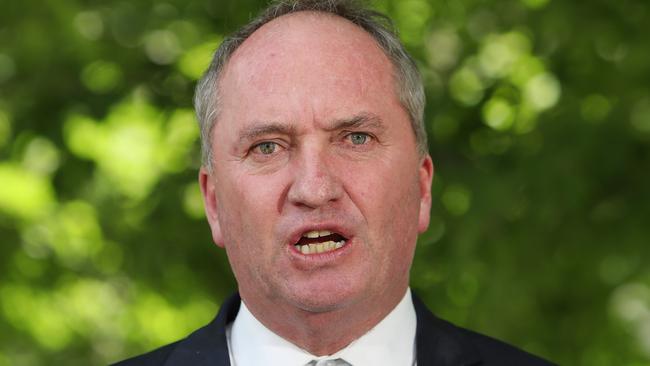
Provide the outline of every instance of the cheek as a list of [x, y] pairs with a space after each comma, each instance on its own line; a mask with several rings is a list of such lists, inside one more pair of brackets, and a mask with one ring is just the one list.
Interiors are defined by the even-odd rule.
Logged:
[[277, 210], [277, 203], [282, 190], [280, 180], [276, 177], [269, 175], [255, 175], [245, 172], [232, 175], [223, 180], [229, 185], [223, 190], [223, 197], [224, 201], [228, 202], [228, 209], [239, 213], [239, 219], [245, 222], [252, 220], [258, 220]]
[[351, 195], [358, 207], [362, 210], [368, 221], [378, 221], [381, 226], [399, 220], [410, 222], [410, 226], [414, 226], [417, 221], [408, 221], [417, 218], [417, 213], [419, 206], [419, 184], [417, 178], [417, 171], [409, 161], [397, 160], [392, 160], [370, 165], [359, 165], [347, 170], [355, 173], [346, 178], [348, 185], [353, 192]]
[[419, 185], [415, 168], [412, 168], [409, 161], [391, 161], [390, 164], [381, 165], [381, 170], [376, 166], [368, 169], [356, 179], [352, 181], [356, 191], [356, 203], [368, 224], [368, 235], [371, 239], [386, 255], [384, 260], [392, 262], [409, 262], [417, 239], [417, 232], [420, 203], [419, 198]]
[[277, 254], [273, 231], [278, 217], [277, 213], [278, 185], [269, 183], [267, 177], [251, 176], [234, 176], [229, 179], [230, 185], [220, 187], [222, 203], [219, 209], [219, 219], [225, 241], [225, 248], [233, 271], [241, 287], [245, 287], [250, 283], [258, 283], [264, 275], [268, 275]]
[[274, 224], [277, 219], [277, 203], [282, 190], [278, 184], [265, 176], [254, 176], [241, 174], [232, 176], [221, 181], [230, 183], [219, 186], [221, 204], [218, 203], [219, 220], [226, 240], [226, 246], [231, 243], [244, 248], [249, 251], [256, 252], [262, 251], [264, 242], [270, 241], [270, 237]]

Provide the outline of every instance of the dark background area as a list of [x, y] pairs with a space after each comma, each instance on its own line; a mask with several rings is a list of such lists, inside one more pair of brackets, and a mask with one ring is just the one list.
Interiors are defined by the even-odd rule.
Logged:
[[[391, 15], [425, 77], [428, 100], [426, 119], [435, 171], [431, 229], [419, 239], [411, 286], [440, 317], [504, 340], [564, 365], [650, 365], [650, 36], [650, 5], [644, 0], [561, 1], [557, 0], [375, 0], [374, 7]], [[222, 37], [260, 11], [264, 1], [0, 1], [0, 365], [101, 365], [172, 342], [208, 321], [235, 286], [224, 252], [212, 244], [196, 180], [199, 161], [198, 131], [191, 106], [193, 87]]]

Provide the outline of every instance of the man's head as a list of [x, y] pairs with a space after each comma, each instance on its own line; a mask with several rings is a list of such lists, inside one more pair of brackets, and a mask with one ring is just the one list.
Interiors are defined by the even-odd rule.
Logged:
[[194, 103], [201, 132], [201, 149], [203, 166], [210, 170], [212, 166], [212, 148], [210, 142], [211, 132], [220, 112], [220, 96], [219, 81], [226, 65], [231, 57], [243, 42], [247, 40], [254, 32], [265, 24], [284, 15], [304, 11], [314, 11], [336, 15], [346, 19], [362, 28], [374, 39], [393, 65], [396, 92], [402, 104], [409, 114], [411, 125], [417, 141], [419, 152], [423, 155], [428, 153], [427, 135], [423, 119], [425, 100], [424, 91], [420, 75], [414, 62], [404, 48], [392, 27], [390, 19], [380, 13], [364, 8], [356, 0], [277, 0], [259, 16], [222, 42], [216, 52], [208, 69], [197, 85]]
[[[299, 11], [277, 17], [261, 26], [241, 43], [222, 66], [218, 78], [202, 82], [199, 91], [210, 86], [218, 91], [218, 112], [212, 114], [216, 121], [205, 139], [212, 149], [211, 168], [201, 170], [200, 181], [214, 242], [225, 248], [243, 298], [253, 313], [275, 331], [295, 320], [298, 314], [335, 314], [364, 322], [360, 327], [367, 327], [387, 314], [405, 293], [418, 232], [425, 231], [429, 221], [430, 187], [433, 169], [430, 157], [422, 151], [413, 129], [412, 115], [403, 103], [396, 80], [394, 63], [370, 33], [346, 18], [322, 11]], [[199, 106], [199, 114], [205, 113], [205, 106]]]

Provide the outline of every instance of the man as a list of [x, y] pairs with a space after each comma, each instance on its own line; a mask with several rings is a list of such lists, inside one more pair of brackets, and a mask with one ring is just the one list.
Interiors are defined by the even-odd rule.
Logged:
[[429, 224], [433, 167], [428, 151], [423, 121], [424, 95], [417, 69], [381, 16], [346, 1], [298, 1], [279, 2], [220, 46], [210, 67], [197, 87], [196, 106], [202, 133], [203, 163], [199, 179], [214, 242], [226, 250], [240, 293], [225, 303], [215, 321], [185, 339], [121, 364], [126, 365], [475, 365], [547, 365], [544, 361], [495, 340], [456, 327], [433, 316], [409, 291], [409, 274], [417, 237]]

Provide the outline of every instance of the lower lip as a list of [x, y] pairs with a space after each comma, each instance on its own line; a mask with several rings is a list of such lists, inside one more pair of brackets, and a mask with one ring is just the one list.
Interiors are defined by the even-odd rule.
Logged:
[[351, 238], [346, 240], [345, 244], [341, 247], [337, 249], [326, 252], [310, 254], [303, 254], [302, 252], [295, 248], [295, 245], [290, 245], [288, 250], [292, 260], [300, 264], [309, 265], [322, 265], [338, 260], [342, 256], [349, 252], [353, 244], [353, 240]]

